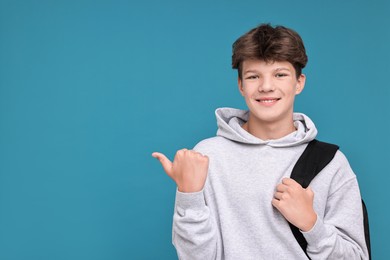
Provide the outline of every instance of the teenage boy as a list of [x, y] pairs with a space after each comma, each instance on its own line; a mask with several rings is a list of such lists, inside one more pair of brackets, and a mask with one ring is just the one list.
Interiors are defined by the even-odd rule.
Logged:
[[306, 252], [311, 259], [367, 259], [368, 255], [365, 243], [361, 199], [357, 179], [343, 153], [338, 151], [333, 159], [311, 183], [309, 188], [305, 189], [295, 181], [289, 178], [293, 167], [309, 142], [317, 136], [317, 130], [313, 122], [306, 115], [293, 112], [295, 96], [303, 91], [306, 78], [302, 71], [308, 61], [302, 39], [295, 31], [282, 26], [272, 27], [266, 23], [253, 29], [239, 38], [233, 45], [232, 67], [238, 70], [238, 87], [250, 111], [227, 108], [216, 109], [218, 129], [217, 136], [202, 141], [192, 150], [182, 149], [177, 152], [173, 162], [161, 153], [152, 153], [160, 161], [165, 171], [177, 184], [177, 189], [173, 225], [173, 243], [180, 259], [307, 259], [306, 255], [291, 232], [288, 222], [299, 228], [308, 243]]

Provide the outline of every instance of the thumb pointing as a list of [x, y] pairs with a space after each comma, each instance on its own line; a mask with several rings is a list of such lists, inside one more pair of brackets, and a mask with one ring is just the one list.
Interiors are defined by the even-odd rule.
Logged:
[[171, 176], [172, 174], [172, 163], [164, 154], [156, 152], [155, 152], [151, 154], [153, 157], [159, 160], [164, 170], [167, 174], [167, 175]]

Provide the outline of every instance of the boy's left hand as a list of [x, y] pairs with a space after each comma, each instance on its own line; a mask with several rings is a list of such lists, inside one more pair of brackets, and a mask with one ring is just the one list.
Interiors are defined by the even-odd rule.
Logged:
[[306, 190], [299, 184], [294, 180], [290, 178], [284, 178], [281, 183], [277, 185], [272, 204], [289, 222], [301, 230], [305, 232], [310, 231], [314, 225], [317, 219], [317, 215], [313, 208], [313, 204], [314, 194], [309, 186]]

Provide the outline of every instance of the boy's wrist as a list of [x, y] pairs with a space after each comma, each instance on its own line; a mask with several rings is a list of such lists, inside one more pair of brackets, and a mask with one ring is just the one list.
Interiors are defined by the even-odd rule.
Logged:
[[315, 226], [317, 219], [317, 214], [314, 212], [312, 212], [309, 216], [306, 221], [299, 229], [304, 232], [309, 232]]

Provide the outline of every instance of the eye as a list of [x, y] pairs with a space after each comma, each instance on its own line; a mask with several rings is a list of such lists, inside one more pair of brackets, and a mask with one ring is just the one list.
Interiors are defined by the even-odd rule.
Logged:
[[275, 74], [276, 79], [277, 78], [280, 78], [288, 76], [288, 74], [284, 73], [279, 73]]
[[257, 79], [260, 77], [256, 75], [250, 75], [248, 76], [244, 79], [253, 80], [253, 79]]

